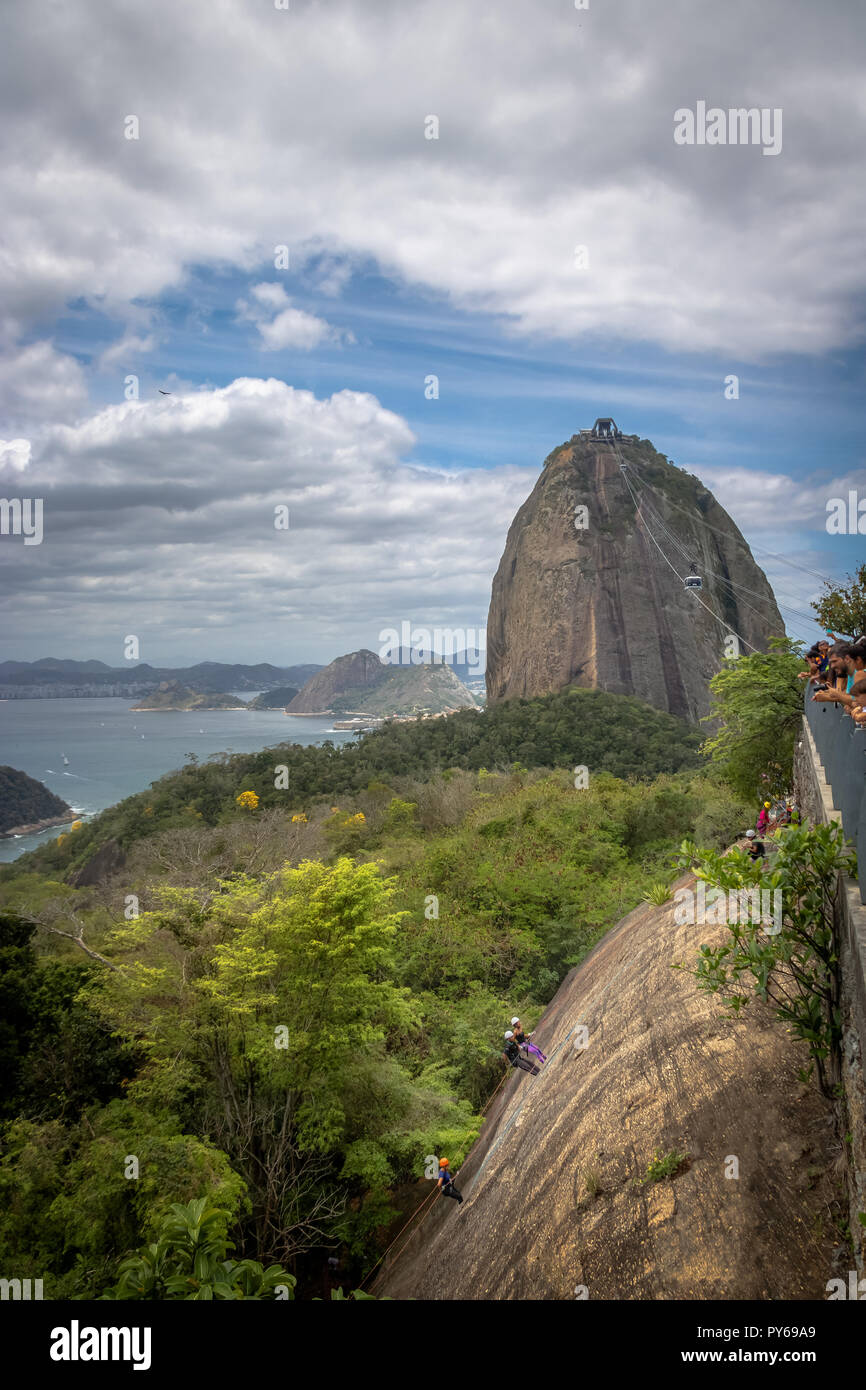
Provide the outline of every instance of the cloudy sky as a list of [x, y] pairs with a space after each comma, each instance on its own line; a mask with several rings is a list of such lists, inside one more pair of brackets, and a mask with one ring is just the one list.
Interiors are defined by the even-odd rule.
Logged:
[[[776, 589], [793, 634], [812, 638], [808, 600], [862, 558], [863, 536], [827, 534], [827, 499], [866, 489], [863, 443], [866, 16], [847, 0], [658, 0], [593, 0], [582, 10], [570, 0], [326, 0], [148, 0], [24, 4], [4, 14], [0, 195], [0, 498], [44, 499], [43, 543], [0, 534], [0, 638], [4, 658], [93, 657], [122, 665], [124, 637], [138, 635], [142, 659], [159, 665], [211, 660], [326, 661], [400, 624], [482, 627], [506, 530], [548, 452], [606, 412], [706, 481], [742, 528]], [[677, 144], [675, 112], [700, 107], [775, 112], [775, 144]], [[289, 530], [275, 529], [275, 509], [288, 507]], [[739, 377], [739, 399], [725, 399], [728, 376]]]

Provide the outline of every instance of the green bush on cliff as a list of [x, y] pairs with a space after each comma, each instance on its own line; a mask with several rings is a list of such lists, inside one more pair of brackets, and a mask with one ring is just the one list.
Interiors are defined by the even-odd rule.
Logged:
[[796, 674], [805, 667], [800, 653], [802, 644], [785, 639], [771, 639], [768, 653], [757, 652], [726, 661], [723, 668], [709, 683], [713, 698], [709, 719], [719, 720], [718, 731], [704, 742], [703, 748], [726, 781], [746, 800], [752, 801], [767, 794], [777, 797], [789, 792], [792, 782], [794, 744], [802, 715], [803, 688]]
[[[712, 850], [699, 855], [696, 876], [728, 894], [724, 917], [728, 925], [728, 939], [715, 948], [703, 944], [694, 974], [701, 989], [719, 996], [735, 1016], [740, 1013], [754, 996], [770, 1003], [791, 1032], [807, 1045], [809, 1064], [803, 1079], [815, 1069], [821, 1092], [829, 1094], [832, 1083], [837, 1080], [841, 1029], [839, 962], [840, 945], [834, 916], [840, 872], [852, 872], [854, 851], [847, 845], [840, 824], [785, 828], [778, 832], [779, 849], [768, 873], [743, 850], [723, 855]], [[746, 898], [752, 889], [766, 895], [754, 908]], [[737, 895], [736, 908], [732, 910], [732, 893]]]

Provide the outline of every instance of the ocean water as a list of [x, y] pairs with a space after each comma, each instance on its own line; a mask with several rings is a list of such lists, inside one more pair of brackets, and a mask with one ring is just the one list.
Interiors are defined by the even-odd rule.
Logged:
[[[131, 712], [131, 697], [22, 699], [0, 701], [0, 765], [9, 765], [42, 782], [85, 818], [145, 788], [162, 775], [185, 764], [187, 753], [194, 752], [200, 761], [219, 752], [252, 752], [283, 741], [314, 745], [329, 739], [337, 744], [353, 740], [351, 731], [333, 731], [331, 717], [311, 718], [284, 715], [283, 711]], [[62, 826], [18, 838], [0, 839], [0, 862], [7, 862], [64, 832]], [[239, 697], [250, 701], [257, 692], [243, 691]]]

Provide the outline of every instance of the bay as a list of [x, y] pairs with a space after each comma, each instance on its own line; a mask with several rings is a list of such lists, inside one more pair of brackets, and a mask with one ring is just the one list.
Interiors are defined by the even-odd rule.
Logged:
[[[351, 731], [333, 731], [331, 716], [310, 718], [285, 715], [282, 710], [241, 710], [132, 712], [129, 697], [26, 699], [0, 701], [0, 765], [9, 765], [44, 783], [83, 817], [89, 817], [127, 797], [147, 788], [155, 779], [183, 765], [189, 752], [202, 761], [219, 752], [253, 752], [278, 743], [319, 744], [329, 739], [336, 744], [353, 740]], [[0, 862], [8, 862], [65, 831], [61, 825], [18, 838], [0, 839]], [[252, 701], [257, 691], [231, 692]]]

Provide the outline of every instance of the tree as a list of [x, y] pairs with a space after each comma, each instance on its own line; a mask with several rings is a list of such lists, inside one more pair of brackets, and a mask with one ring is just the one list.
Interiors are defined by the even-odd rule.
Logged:
[[92, 975], [90, 965], [49, 960], [41, 963], [32, 944], [34, 923], [10, 914], [0, 913], [0, 1119], [22, 1114], [33, 1117], [76, 1115], [86, 1105], [119, 1094], [120, 1080], [133, 1074], [137, 1063], [133, 1052], [123, 1047], [75, 995]]
[[249, 1259], [238, 1262], [226, 1256], [235, 1246], [226, 1235], [231, 1212], [212, 1205], [206, 1196], [185, 1205], [173, 1204], [161, 1223], [157, 1241], [120, 1262], [117, 1283], [102, 1295], [102, 1299], [133, 1300], [175, 1300], [198, 1301], [282, 1298], [293, 1299], [296, 1278], [277, 1264], [264, 1268], [261, 1263]]
[[419, 1014], [408, 989], [393, 984], [393, 944], [401, 914], [388, 910], [395, 883], [383, 880], [376, 864], [357, 865], [345, 857], [332, 866], [313, 861], [281, 870], [260, 883], [242, 876], [224, 882], [203, 903], [194, 891], [166, 890], [161, 908], [118, 926], [105, 947], [113, 952], [118, 969], [102, 974], [93, 1001], [123, 1034], [137, 1039], [168, 1088], [184, 1068], [202, 1079], [194, 1118], [199, 1132], [209, 1134], [248, 1184], [252, 1206], [250, 1240], [257, 1250], [284, 1261], [330, 1237], [343, 1216], [350, 1184], [382, 1192], [417, 1152], [430, 1152], [442, 1120], [469, 1112], [411, 1075], [385, 1048], [389, 1036], [402, 1037], [419, 1026]]
[[823, 627], [837, 633], [855, 637], [866, 632], [866, 565], [861, 565], [854, 575], [848, 576], [847, 586], [826, 584], [826, 592], [811, 604]]
[[[841, 1023], [838, 932], [835, 913], [840, 873], [851, 870], [853, 853], [839, 824], [781, 830], [779, 851], [769, 873], [742, 851], [697, 854], [690, 843], [683, 843], [683, 867], [697, 856], [696, 876], [727, 894], [724, 913], [729, 939], [715, 949], [702, 944], [697, 968], [693, 972], [701, 989], [719, 995], [736, 1016], [754, 995], [775, 1006], [777, 1018], [808, 1046], [810, 1064], [802, 1079], [815, 1067], [821, 1092], [829, 1096], [831, 1082], [838, 1079]], [[779, 897], [759, 898], [762, 892]], [[749, 896], [757, 889], [758, 902]]]
[[170, 1206], [206, 1196], [234, 1219], [247, 1204], [245, 1184], [222, 1153], [205, 1139], [183, 1133], [180, 1118], [157, 1107], [152, 1096], [150, 1111], [139, 1101], [114, 1099], [100, 1109], [91, 1105], [74, 1125], [54, 1119], [38, 1124], [20, 1118], [5, 1125], [0, 1163], [0, 1266], [48, 1277], [46, 1297], [93, 1298], [109, 1280], [117, 1257], [146, 1240], [154, 1240]]
[[32, 1001], [33, 984], [38, 967], [31, 941], [33, 925], [13, 916], [4, 913], [0, 918], [0, 1117], [14, 1113], [20, 1090], [21, 1071], [37, 1021]]
[[709, 682], [713, 703], [707, 721], [719, 720], [719, 730], [705, 741], [703, 748], [728, 784], [746, 799], [783, 795], [789, 790], [792, 778], [794, 741], [802, 715], [803, 690], [796, 674], [802, 669], [801, 644], [786, 639], [770, 638], [770, 652], [758, 652], [727, 661], [722, 670]]

